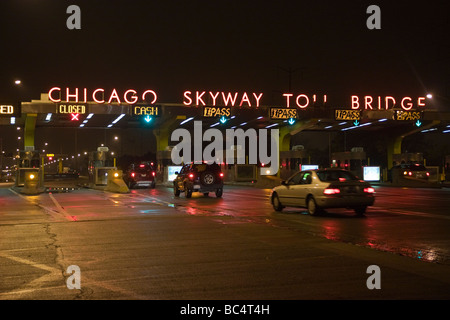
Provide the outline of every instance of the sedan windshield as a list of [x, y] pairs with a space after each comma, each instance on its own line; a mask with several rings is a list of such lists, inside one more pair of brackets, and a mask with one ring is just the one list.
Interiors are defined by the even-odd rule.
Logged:
[[352, 172], [341, 170], [324, 170], [320, 171], [316, 171], [317, 175], [321, 181], [327, 182], [340, 181], [345, 181], [358, 180], [358, 178], [351, 173]]

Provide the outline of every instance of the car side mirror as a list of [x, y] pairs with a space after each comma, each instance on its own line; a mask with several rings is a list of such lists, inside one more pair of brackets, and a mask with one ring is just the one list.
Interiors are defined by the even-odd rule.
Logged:
[[175, 174], [179, 174], [178, 170], [177, 172], [176, 170]]
[[281, 185], [287, 185], [287, 183], [284, 179], [282, 182], [281, 180]]

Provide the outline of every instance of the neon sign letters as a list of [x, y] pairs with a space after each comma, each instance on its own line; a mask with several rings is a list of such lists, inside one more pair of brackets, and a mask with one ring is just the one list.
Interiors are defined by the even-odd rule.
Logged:
[[237, 92], [232, 93], [230, 92], [216, 92], [196, 91], [195, 94], [190, 91], [185, 91], [183, 95], [184, 97], [183, 104], [187, 106], [195, 105], [196, 106], [204, 106], [208, 105], [217, 106], [230, 106], [234, 107], [237, 106], [241, 107], [244, 106], [253, 107], [251, 106], [260, 107], [260, 101], [264, 93], [254, 93], [249, 94], [246, 92], [240, 94]]
[[[49, 90], [48, 95], [50, 100], [55, 103], [85, 103], [92, 101], [98, 104], [123, 104], [134, 105], [140, 102], [150, 105], [155, 104], [158, 98], [157, 93], [153, 90], [147, 90], [138, 93], [135, 89], [129, 89], [119, 93], [117, 89], [107, 91], [101, 87], [89, 92], [87, 88], [66, 88], [54, 87]], [[193, 91], [187, 90], [183, 92], [182, 103], [185, 106], [204, 107], [214, 107], [218, 108], [227, 107], [252, 107], [257, 108], [261, 106], [264, 94], [261, 92], [237, 92], [215, 91]], [[375, 96], [367, 95], [363, 96], [351, 95], [348, 104], [350, 110], [385, 110], [397, 108], [407, 111], [417, 108], [425, 107], [426, 103], [426, 97], [419, 97], [415, 98], [408, 96], [401, 97], [385, 96]], [[328, 98], [326, 94], [304, 94], [282, 93], [282, 98], [285, 102], [285, 108], [295, 108], [299, 110], [304, 110], [313, 105], [319, 104], [325, 106], [328, 102]]]
[[78, 88], [71, 89], [66, 87], [64, 91], [59, 87], [54, 87], [49, 90], [48, 95], [49, 99], [53, 102], [58, 103], [62, 102], [87, 103], [89, 98], [97, 104], [112, 103], [117, 103], [119, 104], [124, 103], [132, 105], [138, 102], [139, 100], [153, 104], [157, 101], [157, 95], [155, 91], [151, 90], [146, 90], [140, 95], [138, 95], [137, 91], [133, 89], [129, 89], [124, 92], [123, 95], [119, 95], [116, 89], [113, 89], [109, 94], [105, 95], [105, 89], [101, 88], [96, 89], [88, 94], [87, 88], [80, 89]]
[[[421, 107], [425, 107], [425, 97], [418, 97], [417, 100], [413, 100], [412, 98], [407, 96], [397, 100], [391, 96], [387, 96], [383, 97], [379, 96], [375, 98], [371, 96], [364, 96], [364, 100], [355, 95], [351, 95], [351, 108], [355, 110], [358, 109], [363, 108], [366, 110], [372, 110], [376, 109], [380, 110], [384, 109], [386, 110], [396, 107], [397, 101], [400, 101], [400, 105], [402, 109], [407, 111], [412, 109], [414, 106]], [[413, 101], [417, 101], [415, 105]]]

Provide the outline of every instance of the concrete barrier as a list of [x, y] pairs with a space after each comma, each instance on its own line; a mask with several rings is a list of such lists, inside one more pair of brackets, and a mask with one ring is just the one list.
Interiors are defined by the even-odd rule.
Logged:
[[109, 170], [108, 173], [107, 180], [107, 184], [104, 190], [107, 191], [117, 193], [126, 193], [130, 192], [130, 191], [123, 179], [123, 171], [121, 170]]

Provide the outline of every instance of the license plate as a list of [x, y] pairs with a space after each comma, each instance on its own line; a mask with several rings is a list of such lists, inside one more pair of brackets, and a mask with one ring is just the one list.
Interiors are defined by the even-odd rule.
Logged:
[[200, 185], [194, 185], [194, 188], [199, 189], [200, 187]]
[[146, 174], [141, 174], [141, 177], [146, 177]]

